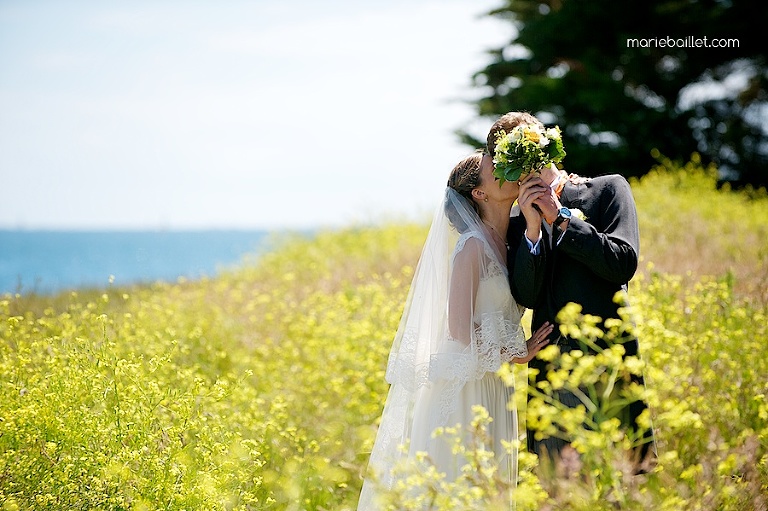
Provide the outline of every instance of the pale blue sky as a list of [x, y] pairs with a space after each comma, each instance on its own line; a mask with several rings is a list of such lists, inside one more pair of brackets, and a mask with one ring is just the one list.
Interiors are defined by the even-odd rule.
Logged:
[[457, 142], [452, 130], [464, 126], [482, 135], [490, 121], [475, 121], [472, 109], [456, 100], [473, 97], [469, 76], [488, 62], [484, 52], [511, 38], [512, 25], [479, 15], [498, 5], [498, 0], [330, 1], [289, 0], [215, 1], [134, 1], [128, 2], [5, 0], [0, 3], [0, 228], [296, 228], [341, 226], [396, 216], [429, 217], [451, 167], [470, 150]]

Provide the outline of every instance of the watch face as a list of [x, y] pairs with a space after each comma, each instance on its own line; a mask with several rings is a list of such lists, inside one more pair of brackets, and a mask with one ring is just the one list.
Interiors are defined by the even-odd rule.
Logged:
[[562, 209], [561, 207], [559, 214], [566, 219], [569, 219], [571, 216], [571, 211], [567, 208], [563, 207]]

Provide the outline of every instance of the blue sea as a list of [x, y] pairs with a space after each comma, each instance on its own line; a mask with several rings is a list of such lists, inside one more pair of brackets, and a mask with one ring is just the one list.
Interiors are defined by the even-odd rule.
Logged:
[[268, 231], [106, 231], [102, 232], [66, 231], [0, 230], [0, 295], [14, 292], [48, 294], [66, 290], [109, 286], [111, 276], [115, 286], [160, 281], [174, 282], [181, 277], [195, 279], [204, 276], [213, 277], [219, 270], [240, 265], [246, 256], [255, 256], [267, 249]]

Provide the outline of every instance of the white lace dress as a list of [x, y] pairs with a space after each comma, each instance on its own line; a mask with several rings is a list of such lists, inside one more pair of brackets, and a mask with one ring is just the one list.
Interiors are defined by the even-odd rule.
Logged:
[[389, 359], [386, 376], [391, 385], [370, 459], [369, 476], [364, 483], [358, 510], [376, 510], [376, 494], [394, 487], [399, 476], [394, 468], [415, 458], [416, 452], [426, 452], [434, 465], [450, 480], [457, 478], [467, 460], [455, 454], [445, 438], [432, 436], [436, 428], [460, 426], [467, 433], [474, 417], [473, 406], [482, 405], [492, 419], [487, 431], [490, 441], [485, 447], [494, 450], [502, 472], [514, 481], [517, 475], [517, 450], [510, 452], [501, 443], [518, 439], [517, 415], [514, 406], [510, 407], [515, 388], [506, 385], [496, 374], [504, 362], [527, 355], [524, 333], [520, 323], [523, 310], [514, 301], [508, 284], [506, 266], [488, 241], [487, 233], [474, 231], [460, 235], [450, 257], [446, 259], [445, 284], [435, 277], [441, 258], [428, 259], [430, 266], [424, 269], [424, 252]]
[[[509, 404], [514, 394], [514, 387], [506, 385], [496, 373], [504, 357], [500, 357], [490, 367], [474, 368], [474, 373], [483, 372], [478, 378], [470, 378], [466, 381], [467, 366], [473, 364], [472, 346], [450, 338], [444, 341], [438, 354], [433, 357], [432, 370], [439, 373], [431, 376], [431, 384], [421, 387], [417, 394], [414, 409], [410, 448], [411, 456], [420, 451], [426, 451], [437, 468], [451, 480], [457, 477], [466, 461], [463, 457], [454, 455], [445, 437], [432, 438], [432, 430], [443, 425], [459, 425], [466, 433], [474, 417], [473, 406], [482, 405], [492, 419], [487, 432], [501, 469], [508, 475], [517, 473], [516, 457], [511, 456], [502, 444], [502, 439], [508, 442], [518, 438], [518, 422], [516, 409], [510, 409]], [[505, 276], [498, 275], [480, 279], [477, 296], [475, 313], [478, 330], [499, 333], [499, 309], [506, 309], [510, 316], [517, 315]], [[526, 355], [518, 350], [512, 355]]]

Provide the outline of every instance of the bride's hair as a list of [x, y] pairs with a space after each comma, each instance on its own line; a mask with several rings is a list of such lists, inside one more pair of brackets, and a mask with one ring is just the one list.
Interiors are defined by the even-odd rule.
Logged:
[[533, 124], [544, 125], [541, 121], [531, 114], [527, 112], [512, 111], [502, 115], [492, 126], [488, 134], [486, 149], [487, 154], [493, 155], [495, 150], [496, 140], [499, 132], [503, 130], [507, 135], [515, 127], [522, 124], [528, 125]]
[[[479, 215], [479, 209], [472, 197], [472, 190], [481, 184], [481, 178], [480, 169], [483, 153], [478, 151], [460, 161], [453, 169], [449, 176], [447, 186], [455, 191], [466, 200], [474, 212]], [[450, 222], [459, 232], [463, 232], [467, 228], [466, 224], [456, 210], [456, 207], [451, 200], [446, 200], [445, 205], [445, 212]]]

